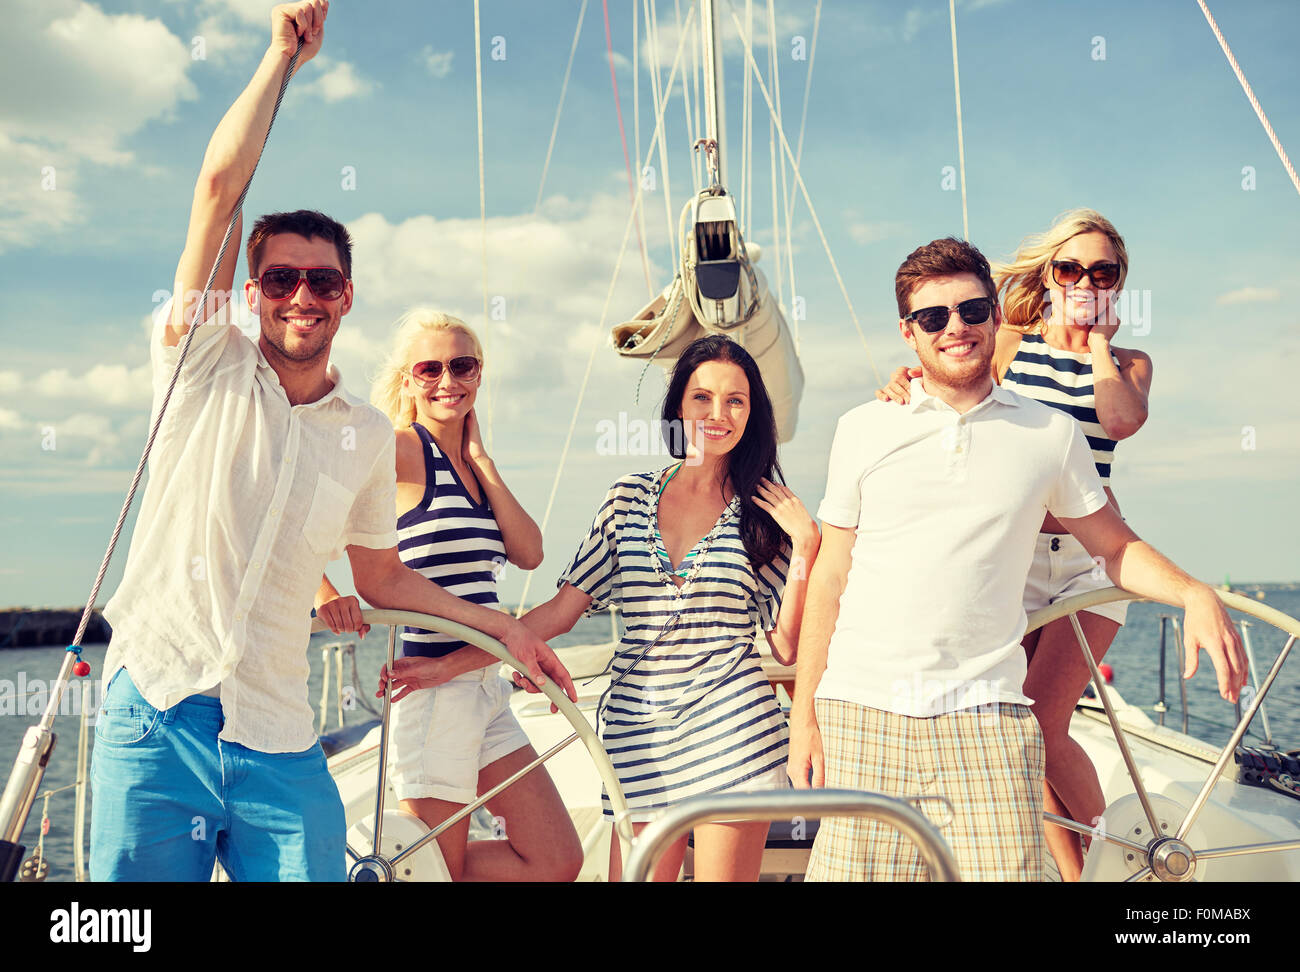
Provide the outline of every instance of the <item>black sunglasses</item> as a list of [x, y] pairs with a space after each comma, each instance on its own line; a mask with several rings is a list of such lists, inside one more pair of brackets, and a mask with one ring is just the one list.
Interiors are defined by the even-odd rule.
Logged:
[[[480, 361], [472, 355], [464, 355], [453, 358], [445, 364], [446, 369], [456, 380], [471, 381], [478, 377], [481, 367]], [[411, 372], [416, 381], [424, 385], [432, 384], [440, 380], [444, 369], [444, 362], [437, 360], [425, 360], [412, 365]]]
[[991, 318], [994, 302], [989, 297], [970, 298], [952, 307], [935, 306], [915, 310], [905, 316], [903, 320], [917, 323], [921, 330], [928, 334], [940, 332], [946, 328], [951, 312], [956, 309], [964, 324], [971, 326], [984, 324]]
[[1121, 273], [1120, 264], [1113, 262], [1103, 262], [1095, 264], [1091, 267], [1085, 268], [1077, 261], [1069, 260], [1052, 260], [1053, 280], [1061, 287], [1077, 285], [1087, 275], [1095, 288], [1103, 290], [1111, 289], [1118, 283]]
[[261, 294], [271, 300], [283, 300], [289, 298], [298, 289], [301, 280], [305, 278], [309, 289], [319, 300], [337, 300], [344, 292], [345, 278], [339, 270], [332, 268], [311, 268], [273, 267], [264, 271], [258, 283]]

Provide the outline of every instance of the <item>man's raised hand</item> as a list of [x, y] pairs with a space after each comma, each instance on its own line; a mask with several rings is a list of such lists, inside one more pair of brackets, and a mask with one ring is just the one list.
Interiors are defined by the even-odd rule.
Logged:
[[301, 0], [296, 3], [282, 4], [274, 8], [271, 15], [272, 48], [291, 58], [298, 49], [298, 38], [302, 38], [302, 46], [297, 65], [298, 70], [319, 52], [323, 42], [323, 32], [329, 5], [328, 0]]

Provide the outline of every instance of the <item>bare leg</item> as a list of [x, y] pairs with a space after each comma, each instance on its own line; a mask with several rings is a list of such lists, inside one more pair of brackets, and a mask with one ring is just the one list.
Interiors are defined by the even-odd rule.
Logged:
[[[572, 881], [582, 864], [581, 846], [561, 799], [544, 767], [540, 766], [488, 803], [488, 810], [505, 823], [503, 839], [468, 841], [470, 817], [465, 818], [436, 839], [453, 881]], [[487, 791], [535, 759], [536, 753], [529, 745], [500, 758], [479, 772], [479, 791]], [[431, 829], [466, 805], [427, 798], [401, 801], [402, 809], [417, 814]]]
[[755, 882], [759, 878], [763, 853], [770, 824], [765, 821], [739, 823], [714, 823], [698, 825], [695, 830], [694, 880], [704, 882]]
[[[670, 845], [660, 857], [653, 870], [652, 880], [656, 882], [676, 882], [680, 874], [687, 846], [688, 837], [683, 837]], [[622, 870], [620, 844], [616, 831], [611, 834], [610, 853], [609, 880], [612, 882], [621, 880]], [[646, 823], [633, 823], [634, 836], [639, 836], [647, 825]]]
[[[1083, 857], [1078, 834], [1065, 828], [1045, 822], [1044, 827], [1046, 843], [1064, 882], [1075, 882], [1079, 880], [1083, 865]], [[1050, 784], [1044, 781], [1044, 809], [1048, 812], [1061, 816], [1068, 816], [1068, 810], [1061, 802]]]
[[[469, 843], [464, 876], [465, 881], [527, 881], [562, 882], [573, 881], [581, 870], [583, 859], [581, 844], [570, 817], [550, 776], [543, 765], [532, 771], [487, 804], [488, 809], [501, 823], [504, 830], [503, 839], [473, 841]], [[538, 758], [533, 746], [526, 746], [495, 761], [480, 771], [479, 790], [484, 793]]]
[[[435, 838], [453, 881], [461, 881], [463, 876], [470, 819], [467, 817]], [[416, 815], [431, 829], [462, 809], [466, 805], [431, 798], [401, 799], [400, 808]]]
[[[1030, 657], [1024, 688], [1025, 694], [1035, 700], [1032, 709], [1040, 724], [1046, 749], [1046, 782], [1055, 796], [1060, 815], [1091, 825], [1105, 810], [1105, 801], [1096, 771], [1083, 749], [1069, 735], [1069, 723], [1076, 704], [1089, 678], [1089, 671], [1068, 618], [1061, 618], [1043, 629]], [[1078, 616], [1095, 660], [1100, 661], [1109, 647], [1119, 627], [1116, 622], [1082, 611]], [[1056, 847], [1065, 844], [1065, 837], [1052, 834], [1063, 829], [1047, 824], [1047, 840], [1064, 879], [1069, 880], [1081, 870], [1082, 860], [1077, 836], [1067, 835], [1072, 852], [1063, 860]]]

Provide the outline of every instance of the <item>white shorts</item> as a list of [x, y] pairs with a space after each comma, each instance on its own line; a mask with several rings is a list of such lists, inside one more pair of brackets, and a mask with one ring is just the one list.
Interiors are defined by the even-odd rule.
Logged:
[[508, 705], [514, 688], [498, 674], [499, 665], [495, 664], [461, 675], [438, 687], [414, 691], [393, 705], [390, 721], [389, 773], [398, 799], [432, 798], [464, 805], [473, 802], [478, 794], [479, 771], [500, 758], [531, 744]]
[[[1058, 534], [1038, 533], [1034, 557], [1024, 593], [1024, 608], [1027, 614], [1072, 596], [1114, 586], [1113, 582], [1077, 539], [1070, 533]], [[1129, 601], [1121, 601], [1090, 607], [1086, 612], [1112, 620], [1123, 626]]]

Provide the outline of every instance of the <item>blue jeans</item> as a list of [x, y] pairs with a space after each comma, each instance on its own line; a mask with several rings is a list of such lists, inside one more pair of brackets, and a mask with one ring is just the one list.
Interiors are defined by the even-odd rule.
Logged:
[[97, 717], [91, 767], [92, 799], [90, 875], [93, 881], [208, 881], [217, 859], [234, 881], [341, 881], [345, 879], [345, 826], [343, 806], [319, 742], [302, 753], [268, 754], [217, 739], [224, 722], [220, 699], [193, 695], [167, 710], [157, 710], [141, 696], [124, 668], [113, 677]]

